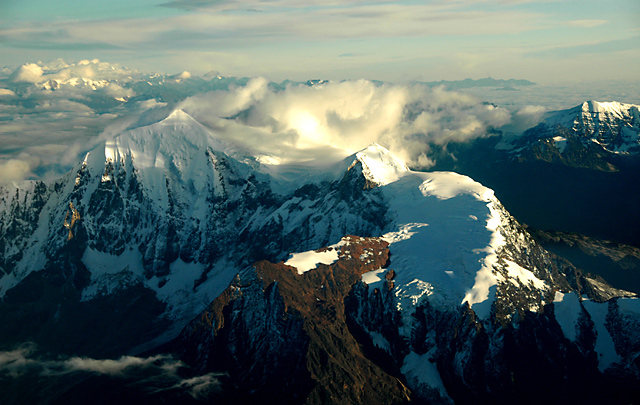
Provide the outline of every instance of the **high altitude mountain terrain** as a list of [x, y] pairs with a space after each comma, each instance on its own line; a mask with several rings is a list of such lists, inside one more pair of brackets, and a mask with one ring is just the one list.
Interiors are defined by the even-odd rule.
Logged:
[[[416, 400], [463, 403], [480, 400], [486, 402], [594, 400], [624, 402], [639, 395], [640, 305], [634, 294], [609, 286], [604, 280], [587, 276], [570, 263], [544, 250], [498, 201], [492, 190], [462, 175], [446, 172], [422, 173], [411, 171], [387, 150], [376, 144], [326, 167], [267, 166], [221, 142], [183, 111], [177, 110], [163, 121], [123, 132], [92, 151], [68, 175], [50, 184], [29, 181], [0, 188], [0, 324], [0, 344], [5, 351], [24, 341], [35, 342], [41, 350], [63, 355], [114, 357], [129, 353], [172, 353], [198, 375], [217, 375], [220, 390], [207, 393], [206, 399], [225, 401], [388, 403]], [[103, 380], [82, 378], [70, 385], [43, 384], [59, 402], [103, 399]], [[158, 398], [158, 391], [144, 391], [145, 378], [130, 385], [117, 384], [108, 390], [139, 390], [129, 398]]]
[[538, 160], [561, 163], [571, 167], [586, 168], [603, 171], [616, 171], [616, 157], [632, 155], [637, 156], [640, 152], [640, 106], [615, 102], [605, 102], [589, 101], [568, 110], [548, 113], [542, 122], [535, 127], [528, 130], [513, 142], [511, 153], [522, 160]]
[[526, 131], [519, 137], [503, 138], [499, 134], [467, 144], [450, 144], [434, 158], [439, 162], [433, 170], [451, 170], [468, 175], [493, 189], [511, 213], [525, 223], [538, 229], [579, 233], [594, 238], [629, 244], [640, 244], [640, 215], [636, 208], [640, 203], [640, 194], [636, 186], [640, 180], [640, 107], [636, 105], [608, 102], [589, 101], [568, 110], [549, 112], [540, 124]]

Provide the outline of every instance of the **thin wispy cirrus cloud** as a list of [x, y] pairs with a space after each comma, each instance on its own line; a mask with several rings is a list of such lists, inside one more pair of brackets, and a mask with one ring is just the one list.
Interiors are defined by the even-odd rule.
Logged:
[[577, 27], [590, 28], [595, 27], [606, 24], [609, 22], [606, 20], [600, 20], [596, 19], [594, 20], [575, 20], [567, 21], [566, 24], [570, 26]]
[[[264, 76], [274, 80], [320, 77], [337, 80], [365, 78], [394, 81], [478, 78], [488, 76], [525, 78], [539, 82], [561, 78], [579, 78], [580, 72], [574, 72], [560, 62], [551, 67], [549, 56], [522, 61], [521, 55], [563, 44], [567, 46], [585, 40], [606, 42], [631, 38], [638, 24], [633, 17], [640, 9], [634, 0], [621, 0], [609, 6], [594, 0], [579, 1], [571, 0], [490, 1], [476, 0], [415, 2], [411, 1], [260, 1], [252, 0], [230, 1], [178, 0], [169, 2], [145, 0], [134, 6], [119, 0], [113, 4], [84, 5], [77, 10], [65, 1], [57, 2], [58, 10], [46, 10], [53, 16], [47, 20], [37, 12], [42, 0], [13, 4], [14, 14], [23, 15], [15, 21], [3, 20], [0, 29], [0, 49], [8, 63], [17, 64], [60, 57], [73, 60], [99, 58], [132, 64], [145, 70], [178, 71], [189, 69], [198, 74], [215, 69], [227, 74], [246, 76]], [[633, 55], [625, 56], [612, 49], [611, 63], [630, 62]], [[481, 55], [482, 64], [470, 65], [460, 58], [468, 58]], [[625, 77], [634, 77], [630, 67]], [[349, 58], [339, 57], [345, 54], [357, 55]], [[34, 18], [25, 17], [32, 11]]]

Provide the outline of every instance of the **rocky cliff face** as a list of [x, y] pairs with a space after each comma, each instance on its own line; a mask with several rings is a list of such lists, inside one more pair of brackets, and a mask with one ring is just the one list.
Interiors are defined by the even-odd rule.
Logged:
[[[519, 401], [560, 403], [570, 400], [610, 400], [621, 403], [638, 394], [635, 355], [615, 342], [639, 327], [638, 305], [633, 293], [618, 290], [585, 275], [566, 261], [546, 251], [512, 218], [488, 190], [464, 177], [451, 174], [423, 174], [393, 170], [398, 177], [377, 182], [376, 188], [388, 205], [391, 221], [381, 239], [349, 237], [332, 263], [309, 266], [301, 263], [296, 272], [286, 264], [300, 263], [295, 255], [285, 263], [275, 264], [262, 262], [244, 271], [228, 290], [183, 331], [173, 348], [187, 361], [205, 371], [229, 372], [226, 393], [235, 398], [240, 393], [252, 392], [245, 400], [268, 400], [316, 403], [348, 398], [348, 403], [395, 402], [418, 400], [440, 403], [505, 402]], [[291, 346], [297, 346], [295, 360], [286, 360], [297, 372], [284, 374], [278, 369], [277, 352], [288, 353]], [[379, 381], [386, 397], [369, 396], [369, 385], [356, 383], [362, 375]], [[326, 302], [327, 271], [333, 280], [341, 277], [339, 294], [329, 290], [334, 298]], [[248, 382], [247, 368], [235, 364], [256, 364], [262, 380]], [[317, 370], [318, 360], [323, 371], [337, 369], [330, 380]], [[311, 263], [326, 261], [319, 251], [309, 257]], [[355, 370], [343, 364], [357, 363], [362, 355], [367, 361]], [[264, 351], [238, 350], [239, 342]], [[353, 246], [353, 241], [373, 249], [364, 253]], [[280, 319], [263, 326], [261, 318]], [[276, 312], [264, 317], [265, 307]], [[295, 341], [284, 342], [282, 336], [292, 337]], [[336, 349], [336, 339], [345, 343]], [[340, 386], [335, 380], [350, 382]]]
[[512, 290], [513, 278], [501, 283], [490, 315], [483, 320], [466, 303], [456, 308], [445, 308], [426, 299], [410, 311], [409, 318], [398, 306], [398, 285], [389, 255], [388, 242], [383, 239], [346, 236], [340, 245], [316, 251], [337, 250], [335, 262], [320, 264], [304, 273], [284, 263], [260, 262], [240, 273], [226, 291], [185, 328], [170, 348], [202, 372], [226, 373], [222, 390], [211, 398], [221, 402], [314, 403], [399, 403], [422, 400], [435, 403], [524, 402], [608, 401], [621, 404], [638, 394], [637, 345], [633, 337], [640, 324], [635, 300], [613, 299], [606, 303], [598, 303], [575, 291], [556, 263], [557, 259], [538, 248], [540, 255], [532, 255], [531, 264], [547, 277], [553, 296], [541, 305], [542, 292], [533, 285], [523, 291]]
[[175, 346], [190, 363], [196, 364], [203, 370], [215, 370], [229, 373], [225, 395], [235, 400], [277, 403], [297, 402], [320, 403], [401, 403], [409, 399], [409, 391], [400, 379], [399, 370], [391, 374], [366, 354], [375, 347], [363, 345], [352, 331], [345, 305], [346, 298], [363, 273], [381, 268], [388, 259], [387, 243], [377, 238], [363, 238], [347, 235], [339, 246], [327, 248], [336, 250], [337, 261], [330, 264], [321, 264], [314, 270], [301, 274], [294, 268], [281, 262], [277, 264], [262, 261], [240, 273], [226, 291], [219, 297], [183, 331]]

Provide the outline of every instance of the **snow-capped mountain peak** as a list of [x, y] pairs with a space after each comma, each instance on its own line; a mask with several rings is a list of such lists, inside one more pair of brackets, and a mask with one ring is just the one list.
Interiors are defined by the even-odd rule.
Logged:
[[555, 161], [572, 166], [593, 168], [597, 170], [612, 171], [615, 167], [609, 160], [612, 155], [637, 155], [640, 151], [640, 105], [620, 103], [616, 101], [604, 102], [591, 100], [566, 110], [548, 112], [540, 124], [524, 132], [523, 136], [515, 140], [512, 146], [512, 153], [525, 160], [533, 158], [548, 161]]
[[605, 122], [615, 120], [624, 120], [638, 115], [633, 112], [638, 111], [639, 105], [621, 103], [616, 101], [606, 102], [601, 102], [594, 100], [590, 100], [567, 110], [553, 111], [546, 114], [543, 124], [552, 125], [560, 125], [572, 129], [576, 129], [581, 125], [592, 123], [594, 121]]
[[625, 113], [633, 105], [620, 103], [616, 101], [608, 102], [600, 102], [593, 100], [583, 102], [582, 107], [582, 111], [588, 113], [606, 113], [617, 116], [622, 119]]
[[[326, 342], [353, 342], [334, 346], [343, 354], [355, 349], [357, 356], [346, 356], [342, 364], [366, 358], [357, 351], [366, 344], [397, 366], [413, 391], [427, 398], [465, 399], [464, 394], [506, 389], [500, 384], [514, 384], [512, 358], [529, 368], [529, 358], [543, 358], [528, 345], [530, 335], [563, 353], [585, 353], [591, 368], [627, 367], [633, 374], [637, 350], [623, 351], [614, 345], [638, 334], [611, 330], [607, 324], [627, 322], [627, 314], [639, 313], [637, 300], [618, 300], [617, 304], [580, 303], [580, 295], [590, 287], [595, 297], [630, 295], [585, 279], [544, 251], [504, 208], [489, 189], [465, 176], [448, 172], [414, 172], [384, 147], [374, 144], [323, 169], [300, 166], [293, 177], [280, 176], [291, 186], [278, 192], [268, 168], [251, 166], [221, 151], [213, 133], [180, 109], [159, 122], [127, 130], [90, 152], [84, 163], [51, 187], [34, 183], [30, 189], [0, 188], [0, 232], [4, 260], [0, 260], [0, 315], [10, 313], [5, 330], [14, 330], [24, 318], [12, 315], [25, 299], [36, 303], [45, 322], [24, 322], [28, 332], [46, 342], [68, 341], [80, 345], [88, 340], [76, 330], [94, 331], [90, 342], [134, 352], [153, 348], [176, 336], [184, 324], [212, 302], [197, 320], [185, 329], [180, 347], [189, 347], [196, 367], [203, 370], [219, 361], [218, 352], [235, 356], [228, 364], [242, 364], [228, 373], [232, 382], [246, 370], [269, 376], [262, 364], [276, 365], [274, 375], [299, 377], [311, 360], [325, 372], [333, 357], [324, 349]], [[550, 357], [535, 370], [569, 369], [565, 357]], [[499, 376], [496, 385], [487, 387], [484, 379], [468, 379], [468, 371]], [[301, 364], [299, 372], [280, 372], [292, 364]], [[319, 355], [317, 361], [306, 355], [309, 346]], [[557, 304], [559, 319], [545, 309]], [[338, 384], [336, 398], [343, 398], [344, 384]], [[571, 371], [584, 364], [571, 361]], [[308, 346], [310, 331], [318, 334]], [[353, 376], [367, 368], [357, 365]], [[400, 386], [394, 374], [390, 386]], [[115, 334], [108, 325], [120, 325]], [[359, 340], [350, 335], [358, 328]]]
[[211, 148], [215, 150], [224, 150], [226, 145], [214, 137], [210, 131], [182, 110], [177, 109], [164, 119], [153, 124], [128, 130], [110, 140], [106, 141], [105, 148], [105, 161], [119, 161], [125, 156], [130, 156], [136, 161], [136, 165], [140, 168], [165, 166], [171, 162], [179, 168], [182, 164], [189, 164], [197, 160], [198, 152]]
[[388, 184], [396, 181], [409, 171], [405, 163], [400, 159], [394, 155], [387, 149], [376, 143], [373, 143], [366, 148], [356, 153], [352, 166], [359, 162], [362, 166], [363, 175], [370, 181], [379, 186]]
[[171, 112], [164, 120], [160, 121], [160, 124], [165, 125], [181, 125], [196, 124], [200, 125], [195, 119], [181, 109], [178, 108]]

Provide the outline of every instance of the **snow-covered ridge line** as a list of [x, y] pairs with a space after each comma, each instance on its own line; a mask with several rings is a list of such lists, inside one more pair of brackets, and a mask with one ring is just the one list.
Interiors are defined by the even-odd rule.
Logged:
[[[608, 159], [614, 155], [640, 155], [640, 105], [615, 102], [600, 102], [591, 100], [566, 110], [547, 112], [538, 125], [525, 131], [522, 137], [507, 139], [497, 148], [511, 150], [510, 153], [526, 159], [542, 159], [548, 161], [555, 160], [577, 167], [592, 167], [607, 171], [613, 170], [613, 165]], [[582, 157], [586, 152], [590, 159]]]
[[552, 111], [548, 112], [544, 118], [544, 122], [550, 125], [560, 125], [571, 128], [578, 122], [582, 120], [587, 120], [601, 118], [614, 119], [637, 118], [640, 105], [621, 103], [616, 101], [606, 102], [600, 102], [592, 100], [586, 101], [579, 105], [566, 110]]

